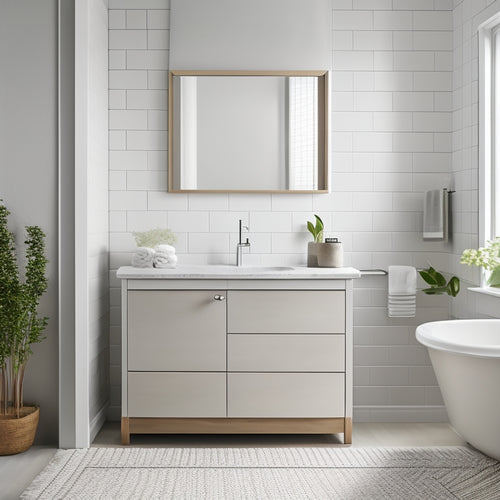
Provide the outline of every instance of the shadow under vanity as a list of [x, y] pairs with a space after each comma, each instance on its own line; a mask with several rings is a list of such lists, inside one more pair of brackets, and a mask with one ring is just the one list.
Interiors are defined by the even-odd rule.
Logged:
[[354, 268], [258, 267], [214, 266], [180, 266], [175, 269], [141, 269], [123, 266], [116, 274], [122, 281], [122, 444], [130, 444], [130, 434], [181, 433], [317, 434], [344, 433], [344, 443], [352, 443], [352, 280], [361, 275]]

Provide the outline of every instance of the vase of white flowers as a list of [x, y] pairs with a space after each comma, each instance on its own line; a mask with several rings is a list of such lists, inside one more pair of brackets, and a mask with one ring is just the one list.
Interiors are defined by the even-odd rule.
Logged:
[[481, 247], [477, 249], [467, 249], [463, 251], [460, 262], [469, 266], [475, 265], [476, 266], [481, 267], [488, 272], [487, 283], [490, 287], [500, 288], [500, 237], [496, 237], [495, 239], [488, 241], [485, 247]]

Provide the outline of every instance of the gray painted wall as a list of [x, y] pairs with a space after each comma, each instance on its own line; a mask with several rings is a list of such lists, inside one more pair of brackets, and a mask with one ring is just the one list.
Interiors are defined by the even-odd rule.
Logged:
[[37, 224], [47, 233], [47, 242], [49, 289], [41, 303], [40, 313], [50, 317], [46, 340], [33, 348], [34, 354], [28, 364], [25, 385], [25, 400], [39, 403], [41, 407], [40, 422], [36, 442], [56, 445], [58, 430], [58, 346], [57, 247], [58, 243], [57, 214], [57, 0], [45, 0], [41, 2], [26, 0], [6, 0], [0, 4], [0, 114], [0, 196], [11, 211], [11, 228], [16, 232], [18, 244], [24, 241], [23, 226]]

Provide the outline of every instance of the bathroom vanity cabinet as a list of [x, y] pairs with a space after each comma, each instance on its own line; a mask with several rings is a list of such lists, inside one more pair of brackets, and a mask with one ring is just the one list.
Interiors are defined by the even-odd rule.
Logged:
[[357, 277], [355, 269], [333, 270], [329, 273], [293, 267], [286, 273], [235, 274], [229, 266], [191, 266], [174, 270], [145, 270], [125, 267], [119, 270], [118, 277], [122, 279], [122, 443], [128, 444], [133, 433], [344, 433], [344, 443], [351, 443], [352, 393], [352, 278]]

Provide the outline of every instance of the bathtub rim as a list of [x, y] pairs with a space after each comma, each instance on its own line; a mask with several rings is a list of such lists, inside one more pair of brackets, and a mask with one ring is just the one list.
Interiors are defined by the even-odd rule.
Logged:
[[500, 319], [457, 319], [455, 320], [447, 320], [427, 322], [417, 326], [415, 333], [417, 341], [426, 347], [442, 351], [469, 356], [488, 358], [500, 358], [500, 343], [488, 346], [459, 343], [447, 340], [437, 339], [430, 332], [430, 330], [440, 324], [467, 323], [467, 322], [476, 323], [496, 323], [500, 326]]

